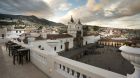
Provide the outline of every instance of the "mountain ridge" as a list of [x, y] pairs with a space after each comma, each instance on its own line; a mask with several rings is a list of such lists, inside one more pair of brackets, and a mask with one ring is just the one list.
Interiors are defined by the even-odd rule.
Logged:
[[34, 23], [43, 25], [56, 26], [66, 26], [64, 24], [60, 23], [58, 23], [51, 21], [48, 20], [43, 18], [38, 18], [38, 17], [33, 15], [29, 16], [23, 15], [16, 15], [8, 14], [4, 14], [0, 13], [0, 20], [4, 20], [7, 19], [12, 20], [16, 19], [20, 20], [24, 20]]

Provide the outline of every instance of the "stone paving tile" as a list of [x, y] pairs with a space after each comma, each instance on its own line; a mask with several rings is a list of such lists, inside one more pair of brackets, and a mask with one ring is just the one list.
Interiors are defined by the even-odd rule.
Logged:
[[1, 43], [0, 48], [0, 78], [49, 78], [49, 77], [37, 68], [31, 63], [25, 63], [22, 65], [17, 65], [19, 64], [13, 65], [12, 60], [12, 56], [8, 56], [8, 52], [6, 52], [5, 48]]

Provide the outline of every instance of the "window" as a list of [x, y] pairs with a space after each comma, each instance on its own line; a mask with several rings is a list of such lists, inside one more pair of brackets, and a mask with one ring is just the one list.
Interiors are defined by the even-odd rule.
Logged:
[[86, 44], [87, 46], [87, 42], [86, 40]]
[[56, 51], [56, 47], [54, 47], [55, 52]]
[[18, 33], [18, 31], [15, 32]]
[[44, 48], [41, 48], [41, 50], [44, 50]]
[[3, 37], [1, 38], [4, 38], [4, 34], [0, 35]]
[[61, 70], [61, 64], [59, 64], [60, 68]]
[[61, 50], [63, 48], [62, 44], [61, 46]]
[[65, 70], [65, 66], [63, 66], [63, 70]]
[[74, 70], [72, 70], [72, 74], [74, 77]]
[[38, 48], [41, 48], [41, 45], [39, 45]]
[[19, 31], [20, 33], [22, 32], [20, 31]]
[[79, 30], [79, 27], [78, 28]]

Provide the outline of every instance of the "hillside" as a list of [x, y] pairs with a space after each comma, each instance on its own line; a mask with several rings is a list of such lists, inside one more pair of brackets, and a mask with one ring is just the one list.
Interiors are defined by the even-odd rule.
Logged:
[[[16, 15], [4, 14], [0, 14], [0, 20], [7, 20], [7, 19], [10, 20], [16, 20], [16, 19], [29, 21], [30, 22], [43, 25], [56, 26], [64, 26], [64, 24], [60, 23], [56, 23], [42, 18], [38, 18], [38, 17], [32, 15], [32, 16]], [[7, 25], [11, 24], [15, 24], [14, 23], [10, 23], [12, 22], [8, 23], [2, 22], [0, 21], [0, 25], [5, 24], [9, 24]]]

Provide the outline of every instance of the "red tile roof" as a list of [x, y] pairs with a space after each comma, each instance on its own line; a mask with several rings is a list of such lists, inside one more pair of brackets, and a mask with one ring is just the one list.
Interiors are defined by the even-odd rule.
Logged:
[[65, 38], [71, 38], [74, 37], [68, 34], [47, 34], [47, 39], [52, 39]]
[[[68, 34], [47, 34], [47, 38], [45, 39], [49, 39], [53, 40], [61, 38], [70, 38], [74, 37]], [[38, 36], [37, 38], [36, 36], [36, 40], [45, 40], [42, 36]]]
[[96, 33], [92, 33], [88, 34], [83, 34], [83, 36], [98, 36], [100, 34]]

